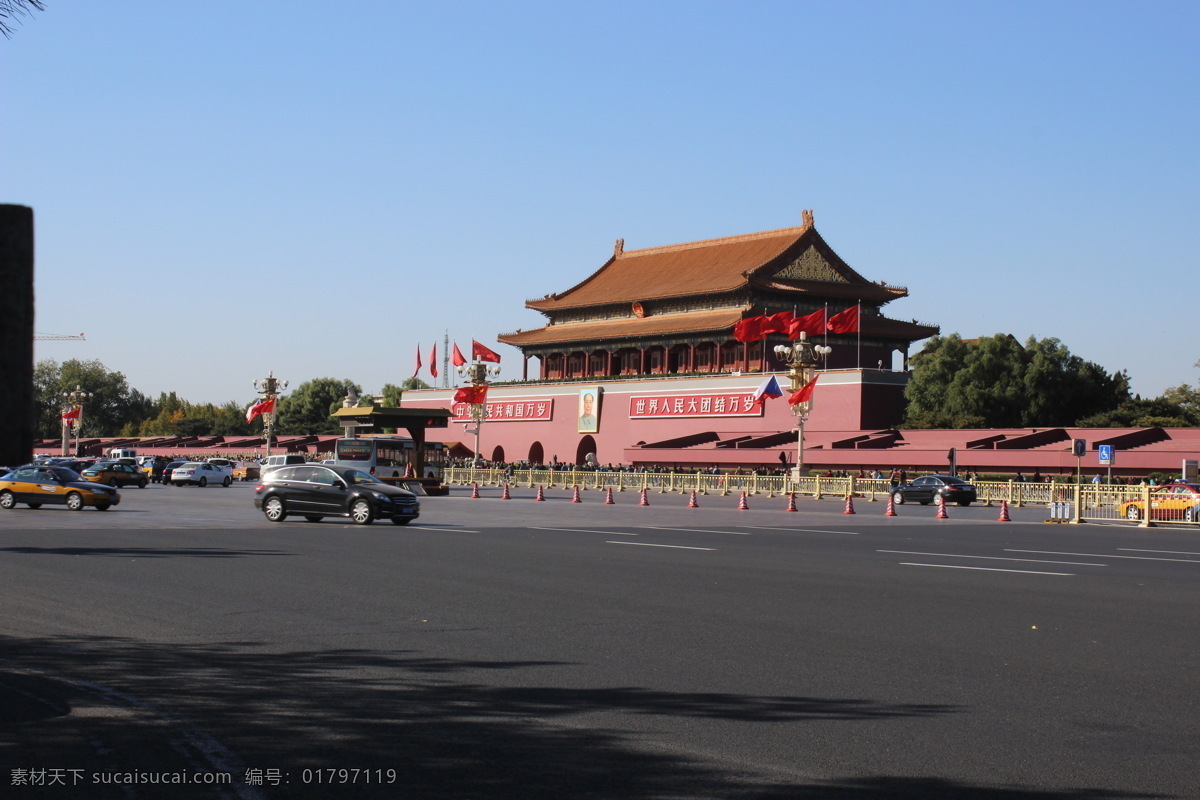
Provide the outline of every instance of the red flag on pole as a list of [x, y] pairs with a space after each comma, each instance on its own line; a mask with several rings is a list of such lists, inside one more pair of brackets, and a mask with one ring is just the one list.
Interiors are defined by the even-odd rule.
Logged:
[[797, 391], [790, 395], [788, 399], [789, 405], [794, 406], [807, 401], [811, 400], [819, 376], [815, 376], [814, 378]]
[[454, 403], [484, 404], [486, 402], [487, 386], [483, 385], [477, 386], [468, 386], [457, 389], [453, 398]]
[[480, 361], [499, 363], [501, 359], [500, 355], [491, 350], [473, 339], [472, 344], [473, 358]]
[[73, 421], [78, 420], [81, 414], [81, 409], [78, 405], [68, 410], [63, 412], [61, 416], [64, 421]]
[[432, 377], [437, 378], [439, 373], [436, 364], [437, 354], [436, 356], [437, 350], [436, 343], [431, 347], [429, 370]]
[[787, 333], [794, 318], [793, 311], [785, 311], [763, 317], [760, 332], [764, 335], [770, 333]]
[[276, 405], [276, 397], [268, 397], [254, 403], [248, 408], [246, 415], [246, 420], [248, 423], [261, 414], [274, 412]]
[[827, 324], [827, 330], [832, 333], [836, 333], [841, 334], [846, 333], [857, 332], [859, 328], [859, 306], [856, 305], [830, 317]]
[[457, 367], [467, 364], [467, 360], [463, 355], [455, 342], [453, 345], [452, 356], [451, 360], [453, 365]]
[[416, 349], [415, 362], [415, 367], [413, 375], [414, 379], [418, 375], [422, 366], [422, 362], [419, 342]]
[[762, 323], [765, 317], [759, 316], [739, 320], [734, 327], [734, 339], [739, 342], [754, 342], [763, 338], [762, 327]]
[[826, 312], [823, 308], [802, 317], [795, 317], [789, 326], [787, 331], [790, 340], [798, 339], [801, 332], [809, 336], [815, 336], [826, 331]]

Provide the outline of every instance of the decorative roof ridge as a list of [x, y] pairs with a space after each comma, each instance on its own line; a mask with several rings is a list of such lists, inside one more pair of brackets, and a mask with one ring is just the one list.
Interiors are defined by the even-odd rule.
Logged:
[[786, 234], [794, 234], [798, 236], [813, 227], [810, 223], [800, 226], [712, 239], [632, 250], [623, 250], [615, 254], [615, 258], [627, 258], [633, 256], [637, 256], [694, 249], [723, 244], [728, 244], [759, 239], [777, 237]]

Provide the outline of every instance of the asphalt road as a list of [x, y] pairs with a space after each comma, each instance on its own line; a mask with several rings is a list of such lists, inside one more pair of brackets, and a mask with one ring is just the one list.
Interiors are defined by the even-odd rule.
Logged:
[[1200, 798], [1200, 680], [1197, 676], [1200, 530], [1044, 524], [1044, 508], [1011, 509], [1013, 522], [997, 522], [998, 508], [950, 508], [948, 521], [934, 519], [934, 508], [907, 505], [885, 518], [883, 503], [858, 502], [855, 515], [844, 514], [842, 501], [801, 499], [796, 514], [778, 497], [703, 496], [692, 509], [683, 495], [622, 493], [611, 506], [595, 491], [576, 504], [558, 489], [535, 503], [532, 490], [424, 499], [421, 519], [410, 526], [266, 521], [251, 505], [251, 485], [229, 487], [128, 489], [111, 512], [19, 509], [0, 514], [0, 798], [294, 797], [486, 798], [833, 798], [975, 799]]

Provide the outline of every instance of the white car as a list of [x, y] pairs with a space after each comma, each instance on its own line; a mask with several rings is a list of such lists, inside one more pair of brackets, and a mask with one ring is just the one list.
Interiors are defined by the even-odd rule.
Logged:
[[170, 480], [172, 484], [181, 485], [193, 484], [203, 487], [210, 485], [230, 486], [233, 480], [232, 471], [228, 466], [206, 462], [188, 462], [175, 467], [172, 472]]

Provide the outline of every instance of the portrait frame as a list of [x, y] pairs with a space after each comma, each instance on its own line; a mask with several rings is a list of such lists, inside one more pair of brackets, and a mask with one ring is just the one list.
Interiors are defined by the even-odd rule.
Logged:
[[577, 433], [598, 433], [602, 400], [602, 388], [598, 385], [581, 387], [578, 394], [577, 415]]

